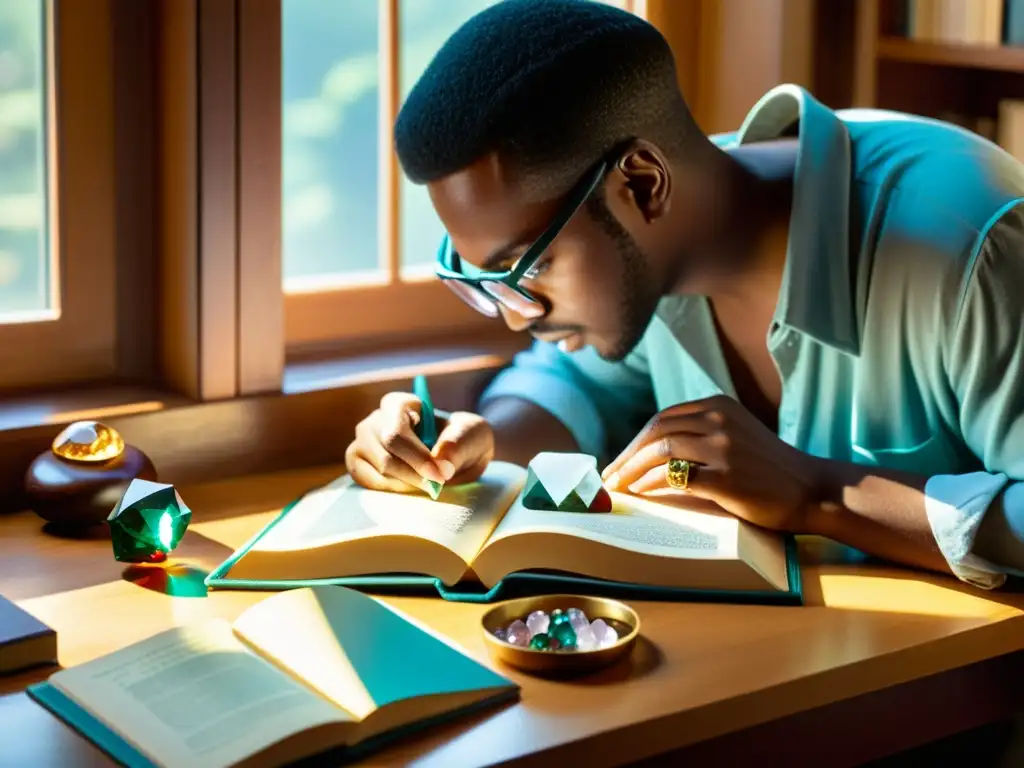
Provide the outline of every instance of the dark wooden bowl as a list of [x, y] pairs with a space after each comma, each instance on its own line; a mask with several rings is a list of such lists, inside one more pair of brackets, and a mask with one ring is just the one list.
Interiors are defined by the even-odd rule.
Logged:
[[110, 461], [93, 463], [68, 461], [49, 451], [39, 455], [30, 465], [25, 475], [25, 492], [30, 508], [38, 515], [60, 529], [84, 529], [104, 522], [132, 480], [138, 478], [157, 481], [157, 473], [151, 461], [143, 452], [127, 444], [122, 453]]

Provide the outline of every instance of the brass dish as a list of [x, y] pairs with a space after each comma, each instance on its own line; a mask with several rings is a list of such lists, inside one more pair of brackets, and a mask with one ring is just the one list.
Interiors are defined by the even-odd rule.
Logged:
[[[496, 605], [484, 614], [481, 623], [488, 651], [492, 658], [526, 671], [540, 673], [579, 673], [592, 671], [609, 666], [631, 653], [640, 630], [640, 619], [634, 610], [624, 603], [606, 598], [564, 594], [566, 595], [547, 595], [509, 600]], [[524, 620], [532, 611], [541, 610], [549, 613], [556, 608], [567, 610], [574, 607], [581, 609], [591, 621], [602, 618], [619, 633], [619, 640], [612, 646], [588, 651], [570, 650], [541, 650], [515, 646], [495, 636], [494, 631], [499, 628], [506, 627], [516, 619]]]

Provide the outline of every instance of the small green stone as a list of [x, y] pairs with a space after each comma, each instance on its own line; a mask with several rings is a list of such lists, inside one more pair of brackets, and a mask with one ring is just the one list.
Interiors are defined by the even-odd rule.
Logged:
[[569, 615], [557, 608], [551, 615], [549, 631], [550, 632], [555, 628], [564, 625], [568, 626], [570, 623], [570, 619]]
[[547, 650], [550, 645], [550, 637], [545, 633], [540, 633], [533, 636], [530, 641], [530, 649]]
[[171, 485], [135, 479], [128, 487], [115, 508], [107, 518], [115, 560], [132, 563], [162, 562], [180, 542], [191, 520], [191, 512]]
[[555, 640], [559, 643], [561, 648], [567, 650], [571, 650], [575, 648], [576, 644], [576, 634], [567, 619], [565, 622], [560, 623], [549, 632]]

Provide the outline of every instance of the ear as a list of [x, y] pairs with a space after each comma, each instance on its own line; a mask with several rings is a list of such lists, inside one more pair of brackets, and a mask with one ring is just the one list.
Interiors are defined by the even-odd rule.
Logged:
[[642, 140], [638, 140], [627, 147], [615, 166], [625, 182], [623, 192], [628, 198], [630, 202], [648, 223], [667, 214], [670, 208], [671, 190], [671, 169], [666, 157], [656, 146]]

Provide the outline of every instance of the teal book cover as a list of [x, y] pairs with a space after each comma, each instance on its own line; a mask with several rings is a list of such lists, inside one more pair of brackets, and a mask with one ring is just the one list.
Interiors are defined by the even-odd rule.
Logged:
[[[251, 568], [246, 572], [238, 564], [270, 537], [276, 537], [278, 528], [289, 528], [289, 536], [301, 527], [289, 519], [306, 496], [297, 499], [235, 551], [205, 579], [209, 589], [226, 589], [272, 591], [320, 585], [341, 585], [383, 595], [434, 595], [450, 601], [483, 603], [542, 594], [575, 593], [625, 600], [660, 600], [686, 602], [719, 602], [769, 604], [798, 606], [803, 604], [803, 592], [796, 540], [790, 535], [781, 536], [784, 577], [778, 587], [765, 584], [765, 588], [719, 589], [683, 588], [595, 578], [568, 571], [548, 569], [525, 569], [510, 573], [488, 589], [477, 580], [460, 579], [457, 583], [407, 569], [401, 572], [371, 573], [309, 577], [290, 576], [288, 566], [278, 566], [273, 577], [253, 577]], [[348, 512], [323, 511], [324, 518], [332, 517], [341, 528], [350, 528], [354, 524], [340, 519]], [[403, 507], [411, 502], [404, 499], [383, 499], [382, 503]], [[335, 562], [346, 555], [340, 547], [333, 557]], [[316, 527], [317, 523], [304, 523], [303, 527]], [[324, 489], [313, 489], [310, 493], [319, 493]], [[301, 562], [309, 560], [304, 553]]]

